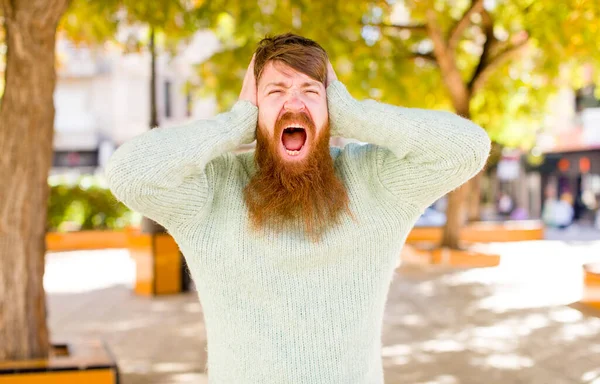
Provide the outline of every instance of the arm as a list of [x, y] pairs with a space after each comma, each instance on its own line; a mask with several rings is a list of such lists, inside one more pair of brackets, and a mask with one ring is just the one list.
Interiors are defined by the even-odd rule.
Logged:
[[167, 228], [177, 227], [196, 215], [209, 203], [210, 188], [216, 175], [226, 174], [226, 169], [216, 169], [226, 167], [225, 162], [210, 162], [222, 154], [233, 150], [241, 144], [251, 143], [255, 138], [258, 110], [256, 106], [256, 84], [254, 76], [254, 56], [247, 70], [239, 100], [229, 112], [218, 115], [213, 119], [199, 121], [173, 128], [156, 128], [134, 138], [120, 146], [110, 159], [105, 171], [109, 186], [114, 195], [128, 206], [152, 219]]
[[374, 152], [369, 156], [370, 164], [382, 185], [395, 199], [412, 204], [423, 210], [440, 197], [461, 185], [481, 170], [485, 163], [490, 151], [490, 139], [484, 130], [469, 120], [448, 112], [398, 107], [369, 100], [359, 102], [350, 95], [343, 84], [334, 79], [327, 89], [327, 95], [332, 135], [339, 135], [374, 144]]
[[218, 115], [214, 119], [197, 121], [182, 126], [167, 128], [155, 128], [122, 144], [111, 157], [106, 167], [105, 172], [109, 186], [114, 195], [129, 207], [143, 214], [166, 227], [178, 226], [198, 213], [207, 203], [210, 182], [208, 174], [222, 173], [217, 170], [206, 172], [210, 161], [222, 154], [235, 149], [238, 145], [253, 142], [255, 133], [257, 114], [257, 108], [249, 101], [238, 101], [229, 112]]

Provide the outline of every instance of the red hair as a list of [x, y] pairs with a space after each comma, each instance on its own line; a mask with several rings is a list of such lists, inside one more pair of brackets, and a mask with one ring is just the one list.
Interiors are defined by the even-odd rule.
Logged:
[[324, 49], [317, 43], [310, 39], [290, 33], [286, 33], [272, 37], [266, 37], [260, 41], [255, 52], [254, 74], [257, 82], [260, 78], [266, 64], [271, 61], [282, 63], [326, 85], [327, 77], [327, 68], [328, 58]]

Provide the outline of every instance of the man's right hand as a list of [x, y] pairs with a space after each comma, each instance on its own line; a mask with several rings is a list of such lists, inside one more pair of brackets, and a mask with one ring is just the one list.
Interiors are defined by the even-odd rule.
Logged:
[[257, 87], [256, 80], [254, 74], [254, 67], [255, 55], [253, 55], [244, 78], [241, 92], [238, 100], [243, 100], [250, 101], [253, 105], [257, 106]]

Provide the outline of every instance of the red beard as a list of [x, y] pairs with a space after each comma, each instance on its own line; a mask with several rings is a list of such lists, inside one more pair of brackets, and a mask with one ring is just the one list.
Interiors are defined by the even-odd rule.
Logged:
[[[304, 229], [306, 234], [313, 239], [318, 239], [329, 228], [337, 224], [343, 211], [350, 213], [347, 191], [335, 172], [334, 166], [329, 147], [330, 131], [328, 122], [317, 137], [313, 120], [304, 113], [294, 114], [287, 112], [276, 122], [273, 138], [267, 136], [259, 126], [256, 133], [257, 141], [255, 156], [257, 171], [245, 189], [244, 195], [254, 229], [267, 228], [278, 231], [287, 229], [298, 230]], [[297, 161], [287, 161], [283, 159], [280, 150], [282, 133], [288, 123], [294, 121], [301, 121], [307, 130], [308, 152], [304, 159]]]

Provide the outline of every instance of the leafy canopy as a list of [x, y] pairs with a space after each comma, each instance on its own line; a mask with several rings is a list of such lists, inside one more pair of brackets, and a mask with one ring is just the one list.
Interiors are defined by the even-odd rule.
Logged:
[[[460, 98], [466, 97], [471, 118], [486, 128], [494, 140], [510, 145], [533, 145], [534, 135], [547, 111], [545, 107], [548, 99], [564, 81], [577, 86], [576, 68], [583, 62], [600, 63], [600, 3], [596, 0], [569, 0], [558, 2], [527, 0], [377, 0], [354, 2], [339, 0], [320, 2], [305, 0], [278, 1], [274, 0], [213, 0], [207, 5], [211, 26], [221, 41], [223, 49], [198, 69], [203, 79], [202, 90], [204, 94], [215, 94], [222, 109], [228, 108], [237, 98], [245, 69], [258, 41], [266, 34], [277, 34], [289, 31], [314, 39], [325, 47], [340, 78], [357, 98], [371, 97], [391, 104], [426, 108], [457, 109]], [[455, 79], [451, 87], [448, 79]]]
[[100, 45], [108, 41], [122, 45], [125, 51], [138, 50], [147, 43], [147, 37], [140, 41], [135, 34], [119, 38], [119, 27], [123, 25], [132, 26], [141, 26], [154, 30], [165, 49], [175, 50], [179, 42], [190, 37], [198, 30], [206, 26], [205, 20], [208, 16], [203, 13], [202, 2], [195, 0], [157, 0], [149, 1], [127, 0], [72, 0], [71, 6], [61, 22], [59, 29], [70, 39], [75, 42], [93, 45]]

